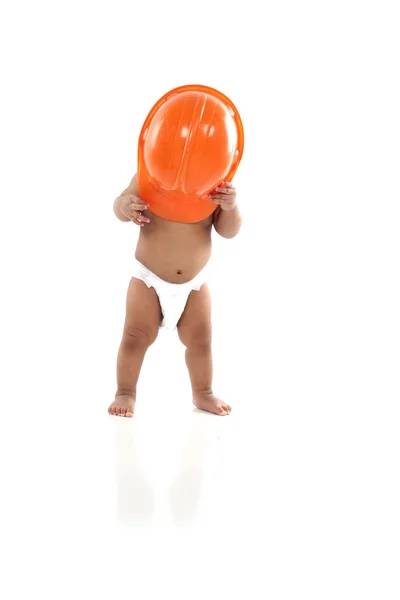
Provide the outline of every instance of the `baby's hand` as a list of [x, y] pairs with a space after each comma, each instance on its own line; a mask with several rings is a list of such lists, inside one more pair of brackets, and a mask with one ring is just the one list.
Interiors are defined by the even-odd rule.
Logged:
[[216, 188], [214, 192], [210, 196], [211, 200], [220, 206], [223, 211], [229, 211], [233, 210], [236, 206], [236, 190], [232, 183], [228, 182], [222, 182], [220, 186]]
[[142, 215], [142, 211], [148, 209], [148, 206], [139, 196], [132, 194], [128, 195], [124, 195], [119, 198], [121, 198], [120, 211], [125, 217], [141, 227], [146, 223], [150, 223], [150, 219]]

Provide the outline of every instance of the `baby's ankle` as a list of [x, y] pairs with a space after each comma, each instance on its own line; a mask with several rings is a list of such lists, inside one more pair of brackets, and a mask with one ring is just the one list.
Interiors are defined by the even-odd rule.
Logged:
[[133, 390], [121, 389], [119, 387], [115, 395], [116, 397], [121, 396], [126, 396], [131, 397], [134, 399], [136, 399], [136, 390]]

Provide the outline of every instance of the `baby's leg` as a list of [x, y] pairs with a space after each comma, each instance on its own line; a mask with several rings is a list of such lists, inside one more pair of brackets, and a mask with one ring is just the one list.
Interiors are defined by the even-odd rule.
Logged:
[[107, 411], [113, 415], [132, 417], [136, 398], [136, 386], [145, 353], [150, 345], [154, 342], [157, 337], [162, 316], [158, 296], [153, 288], [148, 288], [144, 282], [133, 278], [129, 284], [126, 307], [126, 317], [122, 341], [119, 350], [117, 364], [117, 378], [118, 388], [114, 401]]
[[232, 409], [229, 405], [215, 397], [212, 390], [212, 363], [211, 340], [211, 304], [209, 288], [204, 284], [199, 291], [192, 291], [190, 295], [184, 312], [178, 324], [178, 330], [179, 338], [186, 347], [186, 362], [191, 380], [193, 395], [193, 401], [197, 408], [221, 415], [228, 415]]

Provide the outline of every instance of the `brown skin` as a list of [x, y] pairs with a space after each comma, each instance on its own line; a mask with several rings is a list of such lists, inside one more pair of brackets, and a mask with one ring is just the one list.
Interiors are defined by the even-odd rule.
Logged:
[[[184, 224], [167, 221], [149, 212], [148, 207], [138, 195], [136, 174], [129, 186], [114, 202], [114, 214], [123, 222], [132, 221], [141, 228], [136, 254], [137, 259], [160, 278], [173, 283], [184, 283], [193, 279], [207, 264], [211, 255], [211, 234], [212, 226], [223, 238], [232, 238], [239, 232], [242, 220], [236, 201], [236, 191], [232, 183], [223, 183], [210, 197], [218, 206], [213, 215], [202, 221], [194, 224]], [[125, 324], [117, 362], [117, 376], [118, 388], [115, 399], [107, 411], [113, 415], [133, 417], [136, 398], [136, 387], [143, 360], [147, 349], [156, 339], [162, 318], [161, 309], [156, 292], [140, 280], [132, 278], [128, 288]], [[211, 314], [211, 303], [209, 289], [205, 283], [199, 291], [192, 291], [177, 328], [179, 337], [186, 348], [186, 361], [191, 381], [194, 404], [197, 408], [220, 415], [228, 415], [232, 408], [213, 394], [212, 387]]]

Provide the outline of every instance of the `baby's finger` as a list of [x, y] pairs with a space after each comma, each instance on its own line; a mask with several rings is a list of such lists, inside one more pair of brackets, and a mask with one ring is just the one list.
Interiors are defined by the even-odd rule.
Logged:
[[149, 223], [150, 221], [150, 219], [142, 214], [140, 211], [135, 211], [134, 213], [134, 217], [140, 221], [140, 222], [145, 223]]
[[148, 209], [148, 205], [141, 202], [135, 201], [133, 201], [130, 206], [132, 210], [140, 211]]
[[233, 198], [230, 198], [225, 195], [221, 194], [216, 194], [210, 196], [212, 200], [220, 200], [220, 201], [225, 203], [229, 203], [233, 201]]
[[233, 188], [229, 188], [217, 187], [215, 191], [226, 196], [232, 195], [235, 193], [235, 189]]
[[131, 213], [130, 218], [131, 220], [137, 224], [143, 225], [144, 224], [150, 222], [150, 220], [146, 217], [142, 216], [140, 212], [136, 211], [135, 211]]
[[234, 185], [230, 182], [221, 182], [221, 186], [222, 186], [228, 189], [234, 189]]

